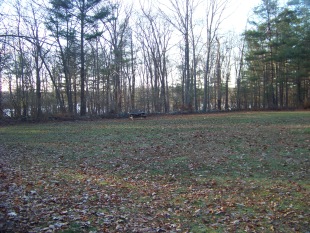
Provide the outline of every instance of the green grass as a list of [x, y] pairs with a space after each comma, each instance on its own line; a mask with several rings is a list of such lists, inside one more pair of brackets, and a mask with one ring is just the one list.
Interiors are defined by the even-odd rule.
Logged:
[[[7, 207], [0, 210], [12, 227], [12, 233], [24, 229], [31, 231], [41, 231], [40, 226], [49, 226], [60, 222], [66, 224], [55, 230], [61, 232], [87, 232], [91, 231], [122, 232], [140, 231], [153, 232], [164, 230], [168, 232], [296, 232], [307, 232], [309, 224], [309, 196], [310, 112], [262, 112], [151, 117], [132, 121], [127, 119], [14, 125], [0, 127], [0, 177], [2, 182], [0, 198], [8, 201]], [[15, 219], [7, 215], [13, 208], [20, 217]], [[37, 196], [30, 196], [35, 190]], [[25, 222], [32, 223], [25, 226]]]

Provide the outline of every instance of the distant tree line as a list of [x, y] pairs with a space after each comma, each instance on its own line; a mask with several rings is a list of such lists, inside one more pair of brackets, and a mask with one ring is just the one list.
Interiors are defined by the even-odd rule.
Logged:
[[[162, 6], [158, 3], [144, 3], [136, 0], [132, 6], [120, 1], [111, 3], [105, 0], [51, 0], [47, 3], [37, 1], [17, 0], [10, 2], [2, 0], [0, 14], [0, 117], [8, 116], [20, 119], [45, 119], [52, 116], [122, 116], [129, 112], [140, 110], [149, 113], [188, 112], [204, 112], [226, 110], [261, 109], [282, 109], [310, 107], [310, 0], [290, 0], [285, 7], [280, 7], [277, 0], [262, 0], [260, 5], [254, 9], [254, 16], [249, 19], [248, 29], [241, 35], [222, 31], [223, 15], [229, 6], [229, 0], [210, 0], [202, 2], [197, 0], [167, 0], [166, 5]], [[205, 8], [205, 14], [200, 18], [196, 17], [197, 8]]]

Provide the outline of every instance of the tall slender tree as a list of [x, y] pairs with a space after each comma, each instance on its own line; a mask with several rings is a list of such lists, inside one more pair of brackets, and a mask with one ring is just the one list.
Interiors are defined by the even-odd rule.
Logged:
[[[122, 110], [122, 105], [125, 97], [123, 93], [122, 83], [126, 80], [123, 80], [126, 65], [128, 65], [130, 59], [126, 60], [127, 53], [126, 49], [130, 50], [130, 30], [129, 21], [131, 16], [132, 10], [130, 7], [126, 8], [120, 3], [116, 4], [111, 13], [113, 19], [108, 22], [104, 22], [104, 19], [102, 19], [105, 29], [108, 35], [104, 37], [109, 44], [112, 52], [111, 76], [114, 88], [113, 93], [113, 102], [112, 111], [118, 115]], [[124, 18], [120, 18], [123, 13]]]
[[190, 21], [193, 16], [194, 12], [193, 10], [194, 0], [186, 0], [182, 1], [174, 0], [169, 0], [170, 6], [167, 6], [171, 14], [169, 15], [165, 12], [161, 11], [167, 21], [169, 21], [174, 27], [176, 29], [180, 32], [183, 37], [184, 47], [184, 103], [184, 107], [189, 110], [192, 110], [192, 104], [191, 87], [190, 58]]
[[103, 21], [101, 20], [107, 19], [110, 14], [110, 9], [106, 6], [99, 6], [104, 2], [101, 0], [73, 0], [73, 4], [77, 11], [76, 17], [79, 23], [79, 27], [80, 31], [79, 30], [80, 44], [80, 94], [81, 104], [80, 115], [85, 116], [87, 112], [86, 102], [85, 85], [86, 80], [85, 61], [85, 40], [87, 40], [101, 35], [101, 33], [96, 33], [92, 30], [98, 21]]
[[211, 0], [207, 2], [206, 11], [206, 32], [207, 30], [206, 47], [205, 69], [204, 80], [204, 92], [203, 111], [206, 112], [208, 108], [209, 110], [210, 108], [210, 95], [209, 88], [210, 78], [211, 62], [212, 56], [211, 58], [212, 51], [216, 37], [219, 33], [220, 27], [224, 19], [223, 14], [226, 8], [227, 8], [228, 0]]
[[64, 77], [65, 81], [65, 87], [67, 99], [69, 113], [73, 114], [75, 108], [73, 105], [72, 88], [72, 73], [70, 67], [73, 65], [69, 63], [72, 61], [73, 46], [76, 36], [75, 22], [73, 24], [73, 19], [74, 13], [73, 6], [72, 2], [63, 0], [51, 0], [50, 3], [51, 7], [47, 9], [48, 15], [46, 22], [46, 26], [48, 30], [52, 32], [51, 36], [55, 38], [59, 50], [61, 61], [63, 68]]

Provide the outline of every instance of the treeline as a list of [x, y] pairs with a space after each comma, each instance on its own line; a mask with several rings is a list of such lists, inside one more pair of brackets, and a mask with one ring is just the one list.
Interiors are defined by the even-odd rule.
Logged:
[[276, 1], [265, 0], [261, 5], [257, 7], [254, 11], [257, 17], [256, 21], [251, 22], [254, 28], [244, 32], [246, 44], [245, 62], [246, 66], [242, 74], [237, 81], [239, 87], [237, 91], [238, 99], [243, 99], [237, 103], [239, 109], [250, 105], [254, 108], [273, 109], [283, 108], [310, 107], [310, 0], [290, 0], [285, 8], [279, 8]]
[[[49, 3], [17, 0], [13, 2], [1, 1], [0, 20], [0, 117], [5, 115], [21, 119], [41, 119], [56, 115], [77, 116], [120, 116], [132, 111], [140, 110], [150, 113], [187, 112], [206, 112], [215, 110], [270, 109], [308, 107], [310, 97], [310, 4], [308, 0], [291, 1], [284, 7], [280, 7], [276, 0], [263, 0], [255, 10], [255, 17], [250, 18], [249, 29], [239, 36], [231, 32], [227, 33], [221, 30], [224, 12], [229, 8], [229, 0], [209, 0], [204, 2], [192, 0], [168, 0], [164, 6], [157, 3], [143, 3], [136, 0], [131, 6], [121, 1], [112, 3], [102, 0], [50, 0]], [[205, 14], [199, 19], [196, 13], [200, 7], [204, 9]]]

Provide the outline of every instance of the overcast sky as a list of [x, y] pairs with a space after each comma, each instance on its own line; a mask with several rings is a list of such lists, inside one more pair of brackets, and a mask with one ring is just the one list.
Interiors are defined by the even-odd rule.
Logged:
[[253, 14], [253, 8], [259, 5], [261, 1], [262, 0], [231, 0], [232, 4], [231, 5], [233, 6], [228, 8], [227, 11], [229, 15], [227, 19], [223, 22], [225, 26], [225, 29], [227, 26], [227, 29], [235, 30], [236, 32], [240, 32], [244, 31], [247, 21], [248, 17]]
[[[231, 5], [233, 6], [229, 8], [227, 12], [229, 12], [229, 14], [231, 14], [224, 23], [227, 28], [235, 29], [236, 32], [240, 32], [244, 31], [247, 21], [247, 19], [253, 15], [253, 8], [261, 4], [262, 0], [231, 0]], [[278, 0], [280, 6], [284, 6], [287, 1], [288, 0]]]
[[[238, 33], [240, 33], [244, 31], [247, 23], [247, 19], [252, 15], [253, 15], [253, 8], [261, 4], [262, 0], [228, 0], [230, 1], [229, 6], [225, 11], [225, 13], [227, 17], [225, 21], [223, 23], [223, 29], [228, 30], [234, 31]], [[199, 15], [200, 14], [204, 14], [205, 13], [205, 9], [200, 8], [199, 10], [199, 7], [197, 11]], [[278, 1], [280, 5], [284, 5], [284, 3], [288, 0], [278, 0]], [[134, 3], [139, 1], [137, 0], [122, 0], [125, 1], [129, 1], [127, 2], [133, 1]], [[161, 3], [161, 1], [165, 4], [168, 0], [159, 0]], [[152, 1], [150, 0], [140, 0], [143, 2]], [[208, 0], [201, 0], [202, 3]], [[184, 0], [180, 0], [178, 1], [182, 1]], [[196, 0], [196, 2], [198, 1], [200, 0]]]

